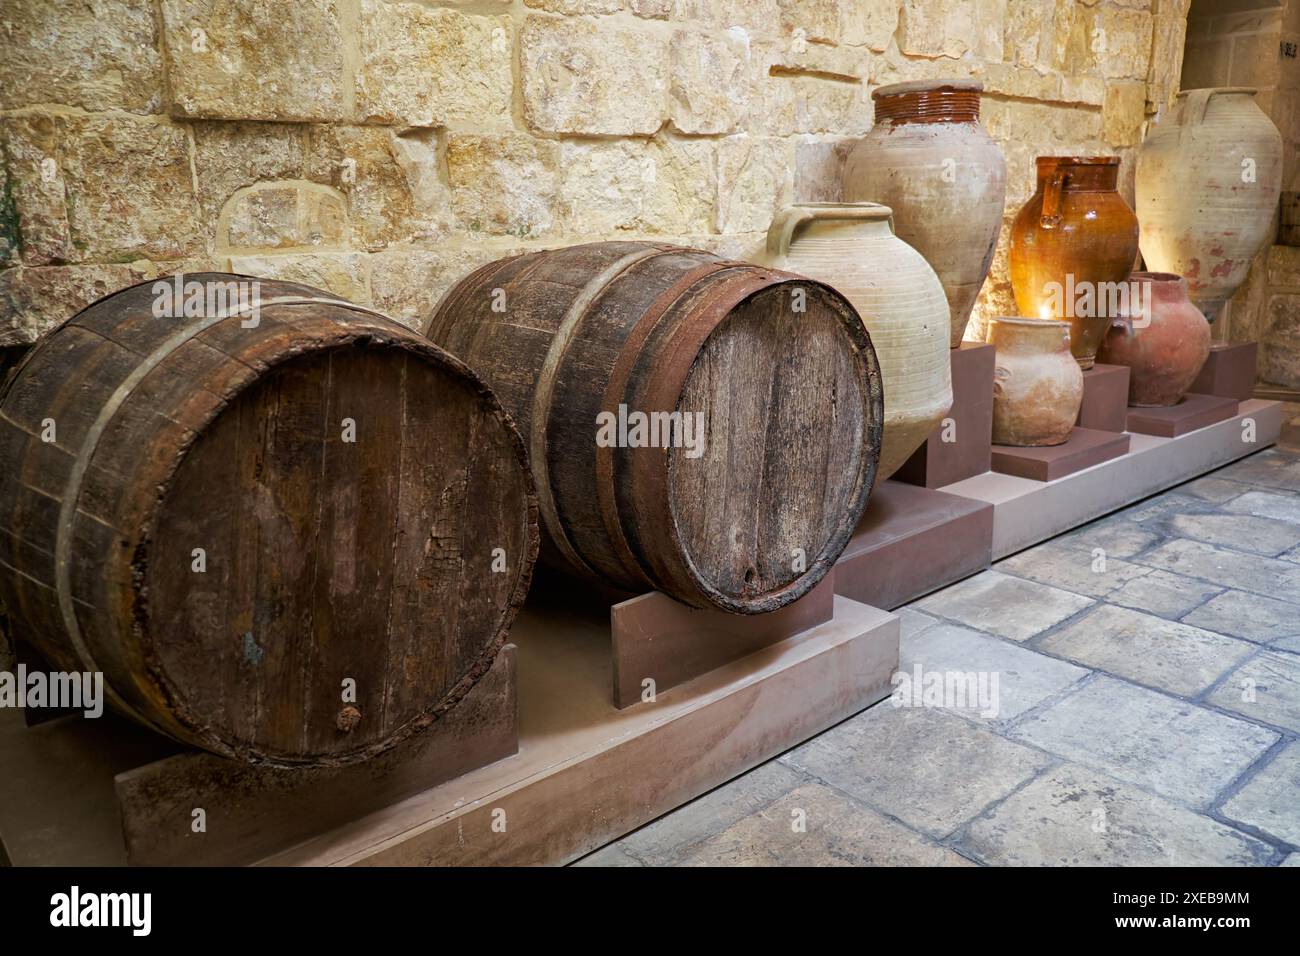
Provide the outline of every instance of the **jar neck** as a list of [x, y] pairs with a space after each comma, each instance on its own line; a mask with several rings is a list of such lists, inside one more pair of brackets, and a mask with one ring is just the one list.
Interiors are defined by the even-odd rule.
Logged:
[[1056, 321], [1045, 321], [1029, 320], [1017, 322], [1001, 322], [995, 319], [990, 323], [989, 340], [999, 352], [1030, 353], [1038, 354], [1068, 349], [1069, 341], [1069, 325]]
[[1040, 158], [1037, 163], [1037, 185], [1040, 190], [1046, 186], [1053, 173], [1059, 171], [1064, 174], [1063, 189], [1069, 192], [1113, 191], [1117, 189], [1119, 168], [1117, 163], [1082, 163], [1050, 158]]
[[887, 122], [895, 125], [937, 123], [974, 123], [978, 121], [980, 108], [980, 92], [973, 90], [940, 89], [911, 91], [875, 97], [875, 116], [877, 122]]
[[871, 238], [889, 237], [893, 235], [887, 219], [838, 218], [831, 215], [818, 217], [809, 221], [801, 227], [795, 237], [794, 242], [811, 241], [847, 241]]

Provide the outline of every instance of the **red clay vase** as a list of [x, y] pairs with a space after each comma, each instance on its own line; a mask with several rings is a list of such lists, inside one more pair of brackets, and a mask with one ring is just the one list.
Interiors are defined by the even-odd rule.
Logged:
[[1127, 313], [1114, 321], [1098, 353], [1098, 360], [1104, 363], [1127, 366], [1130, 370], [1129, 404], [1137, 406], [1170, 406], [1178, 403], [1196, 378], [1209, 354], [1211, 338], [1210, 327], [1204, 315], [1190, 300], [1188, 282], [1181, 276], [1170, 273], [1138, 272], [1129, 277], [1139, 294]]

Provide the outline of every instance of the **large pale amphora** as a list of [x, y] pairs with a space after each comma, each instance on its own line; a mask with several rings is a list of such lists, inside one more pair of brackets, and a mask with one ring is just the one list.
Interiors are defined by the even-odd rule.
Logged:
[[884, 431], [876, 482], [893, 474], [927, 438], [952, 407], [952, 394], [949, 347], [949, 306], [940, 280], [921, 254], [895, 235], [892, 209], [876, 203], [795, 204], [780, 211], [767, 234], [766, 264], [825, 282], [843, 294], [858, 311], [868, 331], [880, 365], [884, 394]]
[[1282, 139], [1276, 127], [1255, 102], [1255, 89], [1231, 87], [1190, 90], [1179, 94], [1171, 113], [1153, 126], [1138, 153], [1136, 172], [1136, 201], [1142, 254], [1148, 270], [1178, 274], [1187, 280], [1191, 300], [1212, 322], [1245, 279], [1253, 258], [1272, 234], [1282, 175]]
[[1001, 227], [1005, 201], [1005, 162], [1001, 149], [978, 123], [983, 84], [972, 80], [936, 80], [893, 84], [874, 90], [875, 126], [852, 150], [846, 163], [842, 186], [844, 200], [879, 202], [894, 210], [898, 237], [920, 253], [939, 276], [950, 307], [950, 348], [959, 347], [976, 300], [989, 271]]

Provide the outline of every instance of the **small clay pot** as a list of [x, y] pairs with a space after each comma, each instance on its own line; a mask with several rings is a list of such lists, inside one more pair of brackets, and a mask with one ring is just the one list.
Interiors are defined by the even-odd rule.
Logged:
[[1209, 354], [1211, 337], [1209, 325], [1204, 315], [1190, 300], [1188, 282], [1178, 274], [1139, 272], [1129, 277], [1138, 298], [1111, 326], [1098, 354], [1098, 360], [1108, 364], [1127, 366], [1130, 370], [1129, 404], [1137, 406], [1170, 406], [1178, 403], [1196, 378]]
[[1000, 316], [989, 323], [988, 340], [996, 349], [994, 386], [993, 441], [999, 444], [1024, 447], [1059, 445], [1068, 440], [1079, 413], [1083, 396], [1083, 374], [1070, 349], [1070, 325], [1063, 321]]

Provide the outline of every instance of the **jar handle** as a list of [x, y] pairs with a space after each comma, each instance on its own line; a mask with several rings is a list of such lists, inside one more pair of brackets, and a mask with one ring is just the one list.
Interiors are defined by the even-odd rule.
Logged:
[[768, 231], [766, 243], [766, 254], [769, 262], [773, 262], [787, 255], [795, 231], [804, 224], [817, 218], [814, 210], [788, 205], [777, 213]]
[[1062, 193], [1069, 180], [1069, 174], [1059, 167], [1055, 167], [1052, 171], [1045, 185], [1041, 211], [1040, 226], [1046, 230], [1054, 229], [1060, 225], [1062, 218], [1061, 213]]
[[1185, 146], [1189, 143], [1191, 135], [1194, 129], [1203, 123], [1211, 97], [1218, 91], [1214, 89], [1197, 89], [1188, 93], [1180, 119], [1179, 146]]
[[766, 256], [770, 263], [787, 255], [795, 232], [805, 223], [818, 219], [853, 220], [880, 220], [882, 211], [888, 209], [887, 220], [891, 234], [896, 234], [895, 221], [892, 210], [877, 203], [845, 204], [831, 209], [794, 205], [786, 206], [777, 213], [768, 231], [766, 243]]

